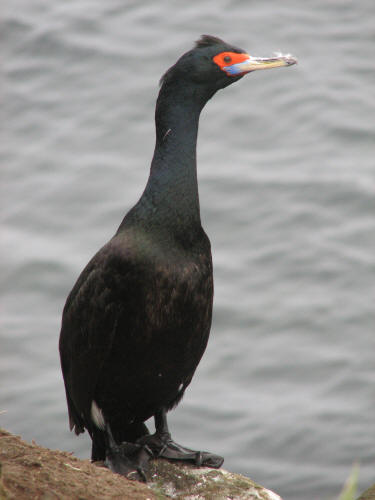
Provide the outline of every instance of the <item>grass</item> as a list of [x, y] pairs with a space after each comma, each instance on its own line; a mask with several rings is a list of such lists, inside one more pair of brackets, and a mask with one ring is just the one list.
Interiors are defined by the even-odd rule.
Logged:
[[355, 500], [357, 496], [358, 477], [359, 473], [359, 467], [356, 463], [353, 467], [350, 475], [346, 482], [340, 495], [337, 500]]

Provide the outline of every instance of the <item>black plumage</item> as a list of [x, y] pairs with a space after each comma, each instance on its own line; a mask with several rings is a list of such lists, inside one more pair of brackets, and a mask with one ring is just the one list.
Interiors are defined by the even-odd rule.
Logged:
[[[156, 107], [156, 146], [147, 185], [138, 203], [128, 212], [115, 235], [90, 261], [79, 277], [67, 299], [63, 314], [60, 342], [60, 352], [68, 405], [70, 424], [77, 434], [87, 429], [93, 441], [92, 460], [103, 459], [114, 470], [125, 474], [135, 469], [142, 475], [150, 453], [172, 459], [190, 460], [215, 467], [221, 466], [222, 458], [208, 453], [193, 452], [172, 442], [166, 423], [166, 413], [179, 402], [190, 382], [207, 345], [212, 317], [213, 283], [210, 241], [201, 226], [196, 167], [196, 145], [199, 116], [204, 104], [219, 90], [241, 78], [247, 71], [244, 65], [249, 55], [215, 37], [203, 36], [193, 49], [182, 56], [163, 76]], [[212, 58], [221, 53], [236, 55], [244, 61], [236, 74], [230, 75]], [[155, 417], [156, 433], [151, 437], [144, 423], [151, 416]]]

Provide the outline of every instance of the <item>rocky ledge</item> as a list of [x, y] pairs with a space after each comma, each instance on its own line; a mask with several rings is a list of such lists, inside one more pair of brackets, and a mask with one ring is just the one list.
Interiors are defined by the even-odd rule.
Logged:
[[93, 464], [88, 460], [80, 460], [66, 452], [50, 450], [39, 446], [35, 443], [28, 443], [0, 428], [0, 500], [16, 499], [20, 500], [33, 498], [44, 500], [67, 499], [101, 499], [162, 500], [166, 499], [203, 500], [245, 499], [252, 500], [282, 500], [279, 496], [241, 475], [228, 472], [223, 469], [215, 470], [171, 463], [164, 460], [156, 460], [151, 463], [147, 484], [131, 481], [104, 468]]

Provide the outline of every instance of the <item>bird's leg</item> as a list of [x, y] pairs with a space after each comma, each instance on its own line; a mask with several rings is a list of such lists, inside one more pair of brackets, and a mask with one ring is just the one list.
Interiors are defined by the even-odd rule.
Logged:
[[146, 477], [145, 473], [148, 469], [148, 463], [153, 454], [152, 452], [146, 444], [142, 444], [123, 442], [119, 445], [114, 440], [109, 424], [106, 422], [105, 432], [106, 454], [105, 464], [109, 469], [130, 479], [140, 480], [146, 482]]
[[220, 468], [224, 460], [221, 456], [220, 456], [206, 452], [196, 451], [183, 447], [172, 440], [168, 427], [165, 408], [155, 413], [155, 424], [156, 432], [152, 435], [146, 435], [137, 440], [137, 443], [147, 445], [152, 451], [155, 457], [160, 458], [165, 458], [169, 460], [173, 460], [186, 461], [194, 464], [198, 466], [202, 466], [214, 468]]

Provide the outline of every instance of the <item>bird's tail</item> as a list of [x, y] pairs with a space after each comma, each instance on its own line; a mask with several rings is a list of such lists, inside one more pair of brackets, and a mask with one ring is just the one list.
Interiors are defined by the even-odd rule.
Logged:
[[[149, 434], [147, 426], [142, 422], [125, 426], [122, 428], [111, 428], [112, 433], [117, 445], [123, 442], [134, 443], [141, 437]], [[105, 431], [95, 428], [91, 432], [92, 445], [91, 461], [104, 461], [106, 458], [106, 438]]]

